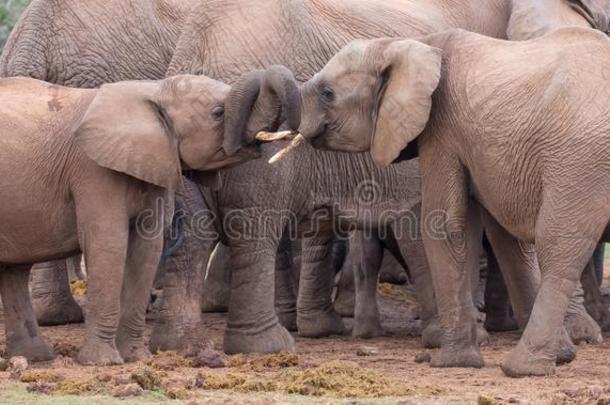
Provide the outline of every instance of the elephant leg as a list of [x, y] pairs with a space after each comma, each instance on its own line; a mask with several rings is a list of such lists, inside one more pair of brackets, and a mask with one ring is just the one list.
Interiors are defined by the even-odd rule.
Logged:
[[277, 253], [277, 247], [270, 247], [254, 249], [250, 246], [231, 246], [233, 263], [231, 285], [231, 297], [227, 322], [224, 337], [224, 351], [228, 354], [257, 352], [258, 353], [274, 353], [294, 350], [294, 340], [290, 334], [279, 322], [274, 309], [275, 299], [275, 264]]
[[146, 343], [144, 335], [146, 326], [146, 309], [149, 303], [154, 280], [163, 249], [163, 234], [153, 238], [146, 238], [135, 232], [130, 232], [127, 259], [121, 295], [120, 316], [119, 326], [116, 338], [116, 345], [124, 361], [131, 362], [145, 359], [151, 355]]
[[379, 271], [383, 256], [383, 246], [377, 238], [368, 238], [363, 231], [355, 231], [351, 233], [349, 241], [350, 245], [350, 252], [354, 252], [357, 260], [353, 267], [356, 293], [355, 306], [354, 325], [352, 335], [359, 338], [371, 338], [382, 334], [379, 309], [377, 299], [377, 287], [379, 275]]
[[70, 258], [66, 259], [66, 263], [68, 275], [69, 282], [71, 283], [75, 281], [81, 280], [85, 280], [86, 276], [81, 264], [82, 259], [82, 255], [79, 254]]
[[[419, 232], [419, 226], [422, 222], [421, 205], [417, 204], [411, 208], [411, 216], [405, 217], [411, 220], [401, 228], [395, 228], [391, 234], [392, 238], [386, 240], [386, 246], [396, 259], [408, 272], [414, 286], [419, 306], [419, 315], [422, 325], [422, 345], [427, 348], [441, 348], [442, 332], [437, 307], [431, 270], [424, 246], [422, 236]], [[476, 323], [476, 340], [479, 345], [487, 344], [489, 336], [482, 326]], [[473, 272], [478, 269], [478, 260], [471, 276], [471, 289], [475, 286], [472, 282], [478, 274]], [[472, 310], [473, 319], [477, 318], [478, 312], [473, 305]], [[476, 252], [472, 253], [473, 267], [476, 254], [480, 251], [475, 248]], [[415, 223], [411, 222], [412, 218], [416, 219]]]
[[[515, 238], [497, 223], [493, 217], [483, 209], [481, 209], [486, 233], [492, 249], [497, 260], [509, 293], [515, 319], [519, 328], [523, 329], [527, 324], [534, 305], [540, 284], [540, 272], [535, 250], [533, 245], [523, 243]], [[560, 348], [557, 352], [556, 364], [562, 364], [572, 361], [575, 356], [575, 348], [564, 326], [561, 332], [559, 344]]]
[[85, 337], [84, 342], [77, 356], [77, 361], [82, 364], [107, 365], [122, 364], [123, 360], [115, 344], [116, 333], [119, 325], [120, 303], [129, 236], [128, 218], [124, 215], [124, 206], [106, 207], [105, 215], [95, 212], [83, 212], [79, 219], [79, 207], [77, 204], [77, 213], [80, 244], [84, 251], [87, 268], [87, 302], [85, 318]]
[[340, 316], [335, 312], [332, 301], [332, 292], [335, 273], [331, 252], [332, 248], [332, 233], [323, 233], [302, 239], [302, 247], [301, 270], [297, 303], [297, 323], [299, 335], [305, 337], [315, 338], [346, 333], [346, 329]]
[[[430, 173], [434, 179], [424, 182], [424, 199], [422, 206], [422, 216], [425, 220], [423, 231], [423, 241], [430, 265], [442, 334], [440, 351], [434, 354], [431, 360], [431, 367], [482, 367], [484, 363], [478, 345], [477, 318], [472, 296], [473, 271], [479, 271], [480, 249], [482, 238], [482, 229], [475, 203], [469, 201], [465, 189], [461, 192], [449, 193], [434, 190], [434, 184], [455, 184], [456, 190], [467, 183], [462, 169], [446, 167], [427, 171], [422, 166], [422, 173]], [[443, 215], [444, 229], [440, 232], [431, 226], [434, 221], [434, 215]], [[451, 164], [447, 160], [444, 165]]]
[[280, 243], [276, 260], [275, 279], [275, 305], [276, 311], [280, 324], [290, 331], [297, 331], [297, 319], [296, 304], [297, 298], [296, 287], [294, 277], [294, 272], [292, 266], [292, 251], [291, 242], [288, 238], [283, 238]]
[[60, 261], [47, 262], [35, 264], [32, 268], [31, 291], [32, 303], [39, 326], [51, 326], [83, 322], [83, 314], [80, 307], [73, 297], [70, 288], [66, 260], [58, 260]]
[[[490, 246], [489, 251], [494, 252], [490, 263], [497, 262], [502, 278], [505, 283], [518, 327], [524, 328], [527, 323], [535, 301], [540, 282], [540, 274], [535, 251], [533, 245], [523, 244], [509, 233], [485, 210], [481, 209], [485, 230]], [[493, 269], [492, 277], [498, 277], [497, 272]]]
[[603, 330], [607, 332], [610, 331], [610, 312], [604, 301], [599, 285], [597, 266], [594, 259], [585, 268], [581, 277], [581, 282], [584, 292], [584, 304], [587, 311]]
[[357, 260], [356, 255], [348, 254], [340, 272], [338, 281], [336, 287], [336, 293], [333, 305], [336, 312], [342, 317], [354, 317], [354, 313], [356, 297], [355, 292], [354, 268], [357, 264]]
[[208, 264], [203, 286], [202, 303], [202, 311], [205, 313], [227, 313], [230, 299], [231, 267], [231, 256], [229, 247], [219, 243], [213, 251]]
[[402, 256], [408, 267], [410, 276], [413, 281], [419, 307], [419, 315], [422, 325], [422, 343], [425, 348], [440, 348], [442, 335], [438, 315], [434, 292], [429, 265], [424, 249], [423, 243], [422, 239], [404, 238], [398, 244]]
[[40, 333], [30, 298], [28, 283], [31, 265], [14, 265], [0, 268], [0, 290], [4, 311], [4, 318], [6, 337], [6, 353], [8, 357], [17, 356], [23, 356], [32, 361], [46, 361], [54, 358], [53, 352], [45, 342]]
[[[152, 352], [165, 351], [177, 351], [185, 355], [195, 355], [200, 349], [209, 345], [202, 322], [202, 293], [206, 268], [217, 239], [210, 211], [206, 209], [205, 203], [198, 187], [189, 180], [184, 179], [185, 192], [176, 196], [176, 210], [173, 221], [177, 230], [182, 236], [182, 244], [166, 260], [166, 272], [163, 284], [163, 292], [158, 316], [154, 324], [149, 346]], [[228, 255], [228, 250], [224, 251]]]
[[[587, 343], [599, 344], [603, 340], [601, 327], [589, 314], [585, 307], [585, 294], [580, 280], [570, 300], [567, 310], [564, 322], [566, 328], [569, 336], [574, 344]], [[591, 259], [583, 271], [581, 279], [590, 271], [594, 271], [594, 265]]]
[[407, 283], [408, 279], [407, 274], [402, 266], [396, 259], [392, 254], [384, 254], [383, 257], [381, 267], [379, 273], [379, 282], [392, 284], [399, 285], [403, 285]]
[[[595, 224], [600, 229], [591, 228], [589, 234], [577, 234], [572, 223], [587, 223], [572, 214], [570, 207], [565, 207], [563, 213], [556, 205], [564, 201], [577, 201], [565, 195], [555, 199], [551, 194], [547, 203], [542, 205], [536, 227], [535, 242], [542, 280], [527, 326], [518, 344], [506, 357], [502, 365], [503, 372], [509, 376], [516, 377], [534, 375], [548, 375], [554, 373], [556, 360], [565, 356], [561, 354], [563, 341], [564, 321], [569, 303], [584, 267], [591, 258], [596, 245], [603, 231], [603, 225]], [[558, 218], [571, 218], [570, 225], [556, 222]], [[578, 207], [585, 212], [593, 212], [585, 207]]]
[[512, 310], [508, 290], [499, 267], [496, 257], [487, 238], [484, 238], [484, 248], [487, 253], [487, 274], [484, 297], [485, 309], [486, 316], [484, 326], [486, 330], [496, 332], [517, 330], [518, 326], [516, 321], [512, 315]]

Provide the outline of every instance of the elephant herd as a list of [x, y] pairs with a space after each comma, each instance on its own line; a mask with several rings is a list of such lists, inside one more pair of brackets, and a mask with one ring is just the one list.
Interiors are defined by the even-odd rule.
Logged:
[[[86, 262], [87, 294], [85, 339], [76, 360], [85, 364], [107, 365], [139, 360], [158, 350], [178, 350], [190, 356], [207, 345], [201, 307], [222, 289], [228, 313], [222, 348], [227, 353], [294, 351], [293, 331], [311, 338], [347, 333], [340, 315], [354, 316], [353, 336], [368, 338], [382, 333], [376, 291], [384, 251], [407, 271], [419, 301], [423, 346], [438, 349], [429, 361], [433, 367], [481, 367], [485, 364], [479, 350], [489, 331], [523, 329], [523, 336], [501, 364], [506, 376], [552, 375], [556, 365], [574, 360], [578, 341], [599, 342], [610, 327], [610, 315], [600, 293], [604, 243], [610, 218], [610, 91], [604, 84], [610, 76], [610, 1], [606, 0], [207, 0], [111, 0], [100, 4], [77, 0], [33, 0], [18, 22], [0, 57], [0, 118], [3, 124], [0, 172], [0, 281], [8, 354], [44, 361], [53, 357], [37, 326], [82, 321], [83, 314], [69, 292], [67, 267], [79, 269], [81, 251]], [[477, 322], [480, 257], [487, 255], [486, 323]], [[149, 343], [143, 337], [153, 284], [161, 290]]]

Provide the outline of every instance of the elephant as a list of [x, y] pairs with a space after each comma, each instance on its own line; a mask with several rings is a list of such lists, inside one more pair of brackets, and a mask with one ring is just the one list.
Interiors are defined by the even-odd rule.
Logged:
[[[183, 169], [209, 172], [259, 157], [260, 153], [256, 144], [244, 145], [236, 155], [228, 156], [221, 147], [228, 122], [232, 120], [231, 104], [240, 99], [240, 93], [230, 86], [202, 76], [178, 76], [158, 81], [132, 81], [106, 85], [94, 90], [63, 87], [29, 78], [2, 78], [0, 90], [7, 106], [1, 113], [5, 128], [10, 128], [3, 136], [5, 158], [0, 169], [4, 184], [2, 219], [4, 237], [1, 251], [0, 292], [5, 310], [5, 322], [8, 356], [22, 355], [31, 360], [47, 360], [53, 357], [51, 350], [41, 338], [30, 301], [28, 282], [31, 263], [64, 258], [83, 250], [88, 266], [88, 300], [85, 339], [76, 359], [81, 363], [105, 365], [137, 360], [151, 354], [144, 343], [145, 311], [163, 246], [164, 211], [173, 212], [173, 194], [181, 188]], [[261, 90], [241, 126], [231, 125], [229, 130], [243, 130], [252, 121], [260, 121], [261, 108], [277, 95]], [[296, 84], [284, 67], [272, 67], [263, 74], [296, 88]], [[13, 198], [22, 202], [18, 205], [12, 204]]]
[[[95, 88], [107, 83], [127, 80], [150, 79], [163, 79], [172, 57], [175, 46], [189, 10], [196, 1], [182, 0], [118, 0], [101, 3], [72, 0], [34, 0], [24, 12], [12, 33], [0, 57], [0, 77], [22, 76], [34, 78], [70, 87]], [[32, 269], [32, 301], [39, 325], [54, 325], [83, 322], [82, 310], [73, 298], [67, 281], [66, 266], [81, 262], [79, 256], [69, 260], [35, 264]]]
[[199, 2], [192, 0], [113, 0], [100, 3], [77, 0], [33, 0], [23, 13], [8, 40], [0, 58], [0, 77], [25, 76], [71, 87], [86, 88], [95, 88], [107, 83], [130, 80], [163, 79], [171, 61], [176, 43], [191, 8]]
[[[303, 89], [303, 120], [299, 131], [317, 147], [357, 153], [368, 150], [381, 168], [398, 159], [419, 155], [423, 181], [422, 217], [439, 212], [445, 217], [440, 238], [428, 226], [422, 231], [426, 253], [429, 259], [443, 334], [442, 349], [433, 356], [431, 364], [437, 367], [480, 367], [484, 364], [476, 342], [469, 292], [469, 259], [480, 235], [480, 226], [467, 219], [467, 213], [478, 207], [491, 243], [499, 257], [508, 255], [514, 264], [504, 269], [518, 324], [527, 326], [518, 344], [506, 357], [501, 366], [507, 376], [552, 375], [557, 361], [570, 361], [576, 356], [563, 327], [566, 310], [582, 272], [600, 240], [607, 240], [608, 210], [605, 201], [608, 174], [605, 165], [610, 125], [607, 119], [610, 94], [604, 84], [610, 47], [607, 36], [595, 30], [570, 26], [524, 42], [507, 42], [457, 30], [412, 40], [388, 39], [357, 41], [342, 50]], [[514, 265], [521, 261], [530, 262], [540, 268], [539, 287], [526, 293], [514, 289], [509, 280], [534, 275], [522, 273], [528, 268]], [[358, 100], [358, 107], [374, 113], [360, 118], [347, 127], [337, 124], [349, 108], [348, 100]], [[536, 64], [527, 63], [536, 54]]]
[[[186, 221], [184, 231], [200, 235], [185, 239], [196, 245], [184, 250], [172, 260], [179, 260], [176, 280], [201, 279], [202, 269], [195, 275], [186, 263], [206, 263], [213, 245], [208, 235], [217, 235], [231, 250], [231, 297], [223, 350], [228, 353], [251, 352], [275, 352], [294, 348], [293, 338], [279, 323], [274, 309], [276, 301], [284, 294], [298, 300], [296, 324], [301, 335], [311, 337], [345, 333], [345, 327], [333, 308], [331, 300], [332, 281], [335, 273], [329, 260], [335, 234], [348, 235], [352, 229], [363, 229], [367, 236], [383, 239], [398, 257], [407, 264], [422, 302], [422, 318], [426, 327], [435, 319], [435, 309], [432, 295], [427, 262], [417, 231], [420, 197], [418, 163], [407, 163], [383, 170], [376, 170], [368, 154], [356, 155], [319, 152], [303, 144], [301, 152], [273, 167], [265, 161], [278, 151], [283, 145], [262, 145], [263, 158], [219, 171], [219, 187], [214, 190], [199, 186], [198, 203], [189, 204], [188, 209], [196, 220]], [[174, 303], [166, 307], [189, 308], [178, 313], [165, 312], [167, 316], [155, 325], [151, 339], [151, 351], [174, 349], [179, 342], [186, 353], [199, 349], [186, 332], [178, 336], [171, 331], [188, 329], [182, 325], [191, 325], [190, 330], [196, 331], [200, 315], [196, 308], [199, 282], [178, 281], [185, 286], [166, 298]], [[357, 306], [354, 333], [359, 336], [374, 336], [380, 332], [375, 293], [377, 278], [365, 291], [373, 292]], [[287, 251], [286, 241], [298, 237], [301, 245], [301, 272], [297, 292], [291, 288], [296, 282], [285, 279], [293, 276], [289, 266], [279, 265], [275, 255], [279, 248]], [[366, 200], [372, 190], [375, 201], [384, 203], [384, 210], [377, 210]], [[436, 340], [438, 326], [433, 323], [424, 335]], [[397, 180], [409, 176], [411, 184], [396, 188]], [[393, 219], [399, 213], [409, 214], [404, 224]], [[220, 226], [214, 227], [210, 221], [201, 219], [214, 217]], [[201, 340], [201, 333], [190, 333]]]
[[[448, 3], [441, 1], [329, 1], [231, 0], [226, 2], [204, 1], [190, 13], [176, 46], [175, 52], [167, 72], [168, 76], [185, 73], [206, 75], [230, 83], [246, 69], [261, 68], [276, 63], [284, 64], [293, 71], [298, 81], [303, 82], [309, 79], [343, 46], [353, 39], [391, 36], [414, 37], [453, 28], [463, 28], [493, 37], [520, 40], [567, 24], [597, 27], [606, 31], [605, 14], [598, 1], [554, 0], [512, 0], [456, 1]], [[241, 294], [250, 295], [249, 299], [242, 297], [240, 302], [258, 302], [257, 288], [242, 288]], [[267, 316], [262, 314], [272, 309], [256, 307], [251, 310], [261, 310], [253, 319]], [[266, 269], [263, 274], [271, 278], [272, 270]], [[261, 28], [260, 20], [272, 22]], [[230, 144], [228, 139], [227, 150], [235, 150]], [[257, 346], [244, 343], [244, 348]]]

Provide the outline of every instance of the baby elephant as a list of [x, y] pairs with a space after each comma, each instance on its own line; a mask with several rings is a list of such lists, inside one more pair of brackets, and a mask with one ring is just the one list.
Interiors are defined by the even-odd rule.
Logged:
[[[0, 138], [0, 288], [4, 309], [8, 356], [21, 355], [35, 361], [52, 359], [52, 352], [40, 336], [28, 290], [29, 271], [32, 263], [69, 257], [80, 251], [84, 252], [88, 274], [88, 285], [85, 341], [77, 357], [80, 363], [104, 365], [133, 361], [150, 355], [144, 341], [145, 311], [163, 245], [163, 224], [170, 218], [174, 192], [182, 189], [181, 169], [214, 170], [258, 157], [257, 147], [250, 141], [229, 158], [222, 146], [226, 134], [225, 125], [233, 99], [241, 97], [229, 86], [205, 77], [177, 76], [166, 80], [123, 82], [106, 85], [97, 90], [64, 88], [32, 79], [14, 78], [0, 80], [0, 120], [2, 131]], [[268, 86], [245, 106], [231, 108], [239, 110], [238, 124], [230, 127], [240, 133], [253, 121], [262, 122], [259, 115], [270, 116], [259, 105], [281, 105], [276, 94], [285, 92]], [[273, 67], [257, 76], [269, 78], [280, 76], [282, 85], [297, 89], [292, 75], [282, 67]], [[278, 116], [270, 118], [276, 123], [282, 108], [273, 108]]]
[[[423, 239], [432, 274], [443, 333], [442, 349], [432, 358], [432, 366], [483, 366], [483, 361], [477, 346], [469, 292], [468, 274], [473, 250], [481, 236], [473, 221], [466, 220], [475, 200], [480, 204], [486, 232], [499, 260], [508, 285], [518, 323], [527, 326], [516, 348], [507, 355], [501, 369], [509, 376], [544, 375], [554, 373], [556, 363], [573, 360], [574, 353], [562, 325], [570, 297], [599, 240], [610, 237], [610, 87], [610, 42], [606, 36], [594, 30], [571, 28], [556, 31], [538, 39], [518, 43], [496, 40], [459, 30], [426, 37], [420, 41], [396, 40], [359, 41], [343, 49], [305, 88], [302, 133], [317, 146], [356, 152], [370, 149], [375, 162], [384, 167], [409, 150], [416, 140], [423, 180], [422, 218], [443, 212], [445, 226], [424, 230]], [[372, 113], [341, 125], [351, 104]], [[524, 247], [535, 243], [535, 250]]]

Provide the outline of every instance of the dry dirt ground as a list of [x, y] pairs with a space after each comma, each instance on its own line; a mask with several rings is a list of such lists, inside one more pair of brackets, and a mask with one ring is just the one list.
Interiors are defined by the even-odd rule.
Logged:
[[[336, 337], [321, 339], [305, 339], [297, 337], [297, 353], [271, 356], [225, 356], [226, 367], [214, 369], [193, 367], [192, 361], [170, 353], [161, 354], [145, 362], [112, 367], [85, 367], [74, 364], [72, 358], [83, 337], [83, 325], [43, 328], [43, 334], [61, 355], [55, 362], [34, 364], [24, 372], [0, 372], [0, 403], [41, 404], [177, 403], [198, 404], [351, 403], [414, 403], [460, 403], [499, 404], [503, 403], [562, 404], [610, 404], [610, 333], [605, 336], [606, 342], [597, 346], [580, 346], [575, 362], [558, 368], [555, 377], [511, 379], [504, 376], [499, 367], [501, 359], [518, 341], [518, 333], [493, 334], [491, 344], [482, 350], [487, 365], [482, 369], [431, 369], [428, 364], [415, 363], [415, 357], [424, 354], [417, 337], [412, 336], [417, 327], [411, 295], [407, 288], [383, 286], [380, 301], [386, 336], [368, 340], [356, 340], [349, 337]], [[221, 314], [204, 314], [208, 332], [219, 350], [226, 316]], [[4, 338], [2, 334], [0, 350], [4, 349]]]

